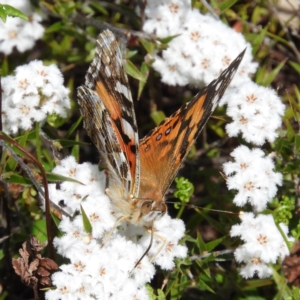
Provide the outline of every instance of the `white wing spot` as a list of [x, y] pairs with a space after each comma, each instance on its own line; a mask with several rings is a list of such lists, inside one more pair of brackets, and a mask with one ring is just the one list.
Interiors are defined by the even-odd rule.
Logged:
[[107, 77], [111, 77], [111, 73], [110, 69], [106, 64], [104, 71], [105, 69], [105, 75], [106, 73]]
[[222, 83], [222, 80], [219, 80], [216, 85], [215, 90], [218, 91]]
[[126, 120], [122, 118], [122, 124], [124, 131], [131, 140], [137, 140], [136, 137], [136, 133], [133, 129], [129, 122], [126, 121]]
[[126, 86], [122, 84], [118, 81], [117, 82], [115, 89], [118, 92], [123, 94], [128, 100], [132, 102], [131, 95], [130, 91], [129, 90]]

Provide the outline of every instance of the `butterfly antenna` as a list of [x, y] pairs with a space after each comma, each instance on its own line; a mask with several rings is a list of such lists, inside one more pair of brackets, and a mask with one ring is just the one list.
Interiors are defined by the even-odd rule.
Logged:
[[244, 213], [243, 211], [235, 212], [223, 210], [214, 209], [202, 207], [191, 204], [187, 204], [174, 201], [165, 201], [165, 203], [170, 204], [183, 205], [196, 210], [198, 209], [210, 211], [215, 212], [231, 214], [236, 215], [242, 215]]

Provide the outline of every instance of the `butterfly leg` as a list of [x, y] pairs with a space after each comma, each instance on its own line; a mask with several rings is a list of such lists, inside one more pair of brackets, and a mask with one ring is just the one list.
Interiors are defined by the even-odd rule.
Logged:
[[159, 253], [162, 251], [166, 244], [167, 240], [162, 236], [157, 234], [152, 230], [154, 229], [148, 229], [147, 231], [151, 234], [152, 238], [151, 238], [153, 241], [153, 236], [161, 240], [162, 244], [156, 253], [151, 257], [150, 262], [152, 263]]
[[102, 244], [101, 247], [102, 248], [109, 239], [111, 236], [113, 232], [120, 223], [125, 220], [126, 221], [127, 219], [123, 216], [121, 217], [119, 217], [112, 228], [107, 235], [106, 235]]

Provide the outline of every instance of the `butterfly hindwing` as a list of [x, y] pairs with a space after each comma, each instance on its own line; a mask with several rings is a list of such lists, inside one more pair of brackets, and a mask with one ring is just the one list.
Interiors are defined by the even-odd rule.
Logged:
[[[243, 57], [245, 49], [220, 76], [203, 89], [189, 102], [184, 105], [176, 112], [157, 127], [140, 141], [140, 158], [141, 164], [140, 175], [141, 181], [139, 198], [153, 198], [158, 200], [163, 198], [168, 188], [172, 182], [177, 172], [180, 165], [219, 102], [236, 71]], [[149, 187], [153, 188], [152, 192], [149, 191]]]
[[108, 171], [109, 179], [115, 184], [125, 188], [125, 197], [131, 194], [135, 195], [138, 193], [139, 181], [139, 152], [137, 128], [131, 93], [123, 61], [122, 55], [117, 42], [112, 32], [106, 30], [99, 35], [94, 58], [86, 75], [85, 85], [78, 88], [78, 95], [81, 112], [84, 120], [84, 125], [90, 137], [100, 152], [104, 165]]

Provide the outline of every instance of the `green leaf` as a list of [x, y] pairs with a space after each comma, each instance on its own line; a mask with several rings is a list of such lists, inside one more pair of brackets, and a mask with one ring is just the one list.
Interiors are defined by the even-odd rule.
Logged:
[[154, 290], [149, 284], [145, 284], [147, 285], [145, 286], [148, 293], [149, 299], [152, 300], [157, 300], [157, 298], [155, 294], [154, 295]]
[[3, 179], [5, 179], [5, 181], [12, 184], [19, 184], [27, 186], [32, 185], [32, 183], [30, 179], [26, 177], [16, 174], [9, 172], [10, 173], [6, 173], [2, 174]]
[[46, 28], [45, 33], [50, 34], [48, 33], [57, 32], [61, 30], [63, 26], [63, 22], [59, 21], [60, 22], [55, 22], [55, 23]]
[[[80, 149], [78, 143], [76, 146], [75, 144], [72, 148], [71, 155], [74, 156], [76, 161], [79, 161], [79, 155]], [[79, 132], [77, 132], [76, 136], [75, 140], [76, 138], [75, 142], [79, 143]]]
[[145, 39], [140, 38], [139, 40], [141, 43], [143, 47], [144, 47], [148, 54], [153, 55], [154, 51], [155, 48], [153, 43]]
[[[27, 141], [29, 136], [29, 131], [25, 131], [26, 132], [22, 133], [24, 134], [15, 140], [23, 147], [25, 147]], [[12, 157], [10, 157], [8, 161], [9, 166], [11, 171], [14, 171], [18, 164], [18, 162]], [[22, 153], [19, 154], [22, 156], [24, 156], [24, 154]], [[15, 150], [16, 150], [16, 148], [12, 148]]]
[[287, 129], [287, 136], [289, 140], [291, 140], [295, 138], [296, 133], [293, 127], [290, 122], [285, 122]]
[[273, 271], [273, 277], [276, 283], [278, 291], [278, 295], [277, 299], [287, 299], [288, 296], [292, 296], [292, 295], [291, 291], [286, 283], [286, 278], [279, 274], [274, 267], [272, 267]]
[[152, 119], [155, 123], [157, 125], [159, 125], [166, 117], [163, 111], [152, 111], [150, 115]]
[[54, 141], [60, 143], [61, 146], [65, 148], [66, 147], [71, 147], [79, 145], [90, 145], [90, 143], [83, 142], [64, 139], [58, 139]]
[[9, 71], [8, 58], [9, 57], [5, 56], [3, 57], [2, 58], [1, 73], [0, 73], [2, 77], [9, 75]]
[[181, 35], [179, 34], [171, 36], [161, 39], [160, 42], [163, 44], [167, 44], [175, 38]]
[[278, 66], [269, 73], [264, 69], [266, 68], [261, 68], [264, 74], [262, 74], [263, 76], [261, 78], [261, 82], [258, 83], [266, 87], [269, 86], [280, 71], [285, 64], [286, 62], [286, 60], [283, 60]]
[[127, 51], [126, 56], [127, 60], [129, 60], [136, 55], [137, 55], [138, 51], [136, 50], [130, 50], [132, 51]]
[[65, 181], [77, 183], [83, 185], [84, 185], [83, 183], [79, 181], [72, 178], [68, 177], [53, 173], [49, 172], [46, 172], [47, 177], [48, 181], [57, 182], [61, 182]]
[[90, 7], [94, 7], [97, 11], [101, 13], [101, 15], [108, 16], [109, 14], [106, 8], [103, 6], [99, 4], [94, 1], [91, 1], [90, 5], [92, 6]]
[[163, 291], [160, 289], [158, 289], [157, 292], [158, 296], [157, 294], [157, 300], [165, 300], [166, 298]]
[[197, 284], [198, 287], [205, 290], [209, 291], [214, 294], [215, 294], [214, 290], [210, 287], [202, 280], [200, 279]]
[[68, 131], [65, 136], [66, 139], [69, 138], [78, 127], [81, 123], [83, 119], [82, 116], [80, 116], [77, 121], [73, 124], [72, 125]]
[[269, 26], [267, 26], [260, 30], [259, 34], [254, 34], [250, 36], [254, 38], [251, 39], [252, 50], [253, 48], [253, 53], [257, 53], [259, 49], [260, 48], [262, 43], [265, 38], [267, 30], [268, 30]]
[[80, 206], [81, 210], [82, 216], [84, 228], [86, 232], [90, 234], [91, 232], [92, 234], [92, 226], [82, 206], [82, 205]]
[[143, 75], [130, 60], [127, 60], [126, 67], [125, 65], [126, 73], [128, 74], [134, 78], [140, 81], [146, 82], [146, 78]]
[[51, 126], [57, 128], [61, 126], [66, 122], [67, 118], [64, 118], [55, 113], [51, 113], [53, 114], [48, 114], [47, 117], [47, 123]]
[[219, 5], [219, 9], [222, 13], [224, 12], [234, 5], [237, 1], [238, 0], [228, 0], [223, 2]]
[[59, 225], [61, 221], [54, 213], [50, 212], [51, 214], [51, 218], [52, 216], [53, 221], [59, 231]]
[[139, 99], [146, 83], [147, 77], [148, 79], [149, 72], [149, 68], [147, 64], [148, 63], [143, 62], [141, 68], [141, 74], [144, 76], [145, 80], [146, 81], [139, 81], [138, 95], [138, 99]]
[[295, 145], [294, 143], [295, 150], [294, 150], [296, 154], [299, 154], [300, 152], [300, 136], [298, 133], [295, 137]]
[[197, 233], [197, 241], [196, 243], [198, 247], [200, 250], [200, 252], [207, 252], [207, 248], [205, 243], [202, 238], [201, 234], [198, 231]]
[[245, 290], [250, 289], [252, 289], [267, 286], [271, 286], [273, 283], [273, 279], [259, 279], [249, 280], [249, 279], [244, 282], [244, 287]]
[[224, 237], [217, 239], [207, 243], [206, 246], [207, 251], [210, 252], [215, 249], [218, 245], [224, 241], [225, 237]]
[[4, 300], [8, 299], [8, 292], [3, 290], [0, 296], [0, 300]]
[[296, 69], [296, 73], [297, 71], [300, 75], [300, 64], [297, 64], [299, 63], [289, 61], [289, 63], [294, 69], [295, 71]]
[[0, 4], [0, 17], [3, 21], [5, 24], [7, 16], [14, 17], [18, 17], [27, 21], [28, 21], [28, 17], [23, 13], [19, 10], [9, 5]]
[[280, 37], [279, 35], [273, 34], [269, 32], [265, 33], [270, 37], [276, 41], [285, 45], [285, 46], [289, 46], [289, 41], [286, 40]]
[[44, 242], [47, 241], [47, 237], [46, 220], [44, 219], [39, 219], [41, 220], [34, 221], [31, 225], [31, 232], [40, 242]]

